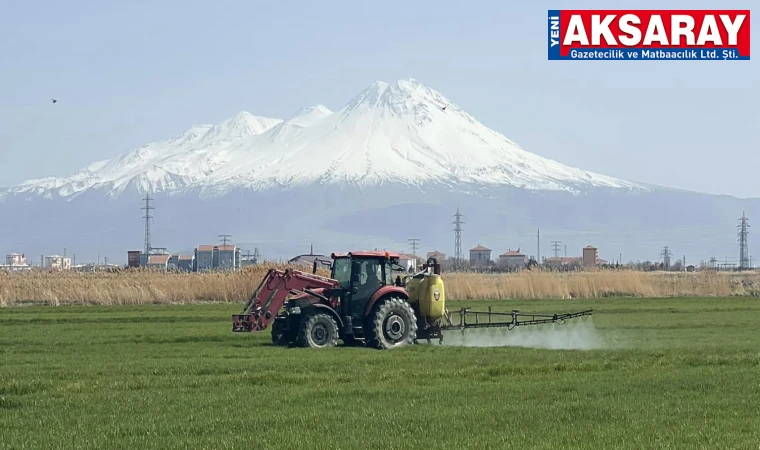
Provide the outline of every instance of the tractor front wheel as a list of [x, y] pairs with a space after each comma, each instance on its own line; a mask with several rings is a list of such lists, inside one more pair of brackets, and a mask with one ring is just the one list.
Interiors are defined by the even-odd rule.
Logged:
[[272, 327], [271, 331], [273, 344], [277, 346], [289, 346], [291, 338], [291, 333], [285, 329], [286, 325], [284, 318], [276, 318], [272, 323]]
[[329, 314], [323, 313], [316, 313], [305, 317], [298, 336], [298, 344], [303, 347], [323, 348], [336, 346], [339, 334], [338, 326], [336, 322]]
[[377, 304], [368, 318], [367, 342], [369, 346], [380, 349], [387, 349], [414, 344], [417, 332], [417, 318], [411, 306], [403, 298], [391, 297]]

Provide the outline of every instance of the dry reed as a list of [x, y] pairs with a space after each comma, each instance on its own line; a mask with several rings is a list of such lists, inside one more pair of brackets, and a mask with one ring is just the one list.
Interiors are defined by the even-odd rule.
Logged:
[[[242, 303], [247, 300], [268, 269], [281, 266], [253, 266], [238, 272], [194, 273], [162, 273], [143, 270], [114, 272], [81, 273], [61, 272], [0, 273], [0, 306], [37, 305], [94, 304], [108, 305], [175, 304], [210, 302]], [[757, 295], [760, 291], [760, 274], [754, 273], [731, 274], [708, 271], [693, 273], [669, 273], [624, 271], [565, 272], [524, 271], [508, 274], [445, 273], [444, 278], [448, 300], [529, 299], [555, 298], [644, 297], [735, 296]]]

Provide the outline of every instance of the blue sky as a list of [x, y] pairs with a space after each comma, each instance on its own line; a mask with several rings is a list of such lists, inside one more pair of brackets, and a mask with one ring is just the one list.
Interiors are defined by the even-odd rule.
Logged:
[[[287, 117], [301, 107], [322, 103], [335, 110], [373, 81], [413, 77], [438, 90], [488, 126], [504, 134], [529, 151], [581, 168], [628, 179], [705, 192], [760, 197], [760, 184], [753, 182], [760, 163], [760, 149], [754, 136], [760, 128], [760, 70], [755, 59], [747, 62], [657, 61], [546, 61], [546, 13], [548, 9], [630, 8], [634, 3], [610, 1], [501, 2], [497, 1], [440, 2], [272, 1], [149, 1], [118, 2], [28, 0], [4, 3], [0, 26], [0, 187], [30, 178], [67, 175], [92, 162], [114, 156], [135, 147], [182, 132], [195, 123], [217, 123], [243, 109], [262, 116]], [[706, 9], [718, 7], [718, 3], [702, 1], [637, 2], [635, 8], [657, 7]], [[748, 8], [748, 3], [722, 2], [724, 8]], [[760, 31], [753, 17], [752, 28]], [[752, 46], [760, 49], [753, 35]]]

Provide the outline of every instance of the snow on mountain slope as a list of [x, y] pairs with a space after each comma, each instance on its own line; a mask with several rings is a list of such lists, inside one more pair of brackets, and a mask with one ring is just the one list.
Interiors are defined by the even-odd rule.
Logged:
[[143, 191], [171, 191], [189, 187], [203, 179], [226, 161], [226, 148], [237, 142], [264, 132], [282, 122], [282, 120], [255, 116], [247, 112], [241, 112], [217, 125], [195, 125], [182, 134], [135, 149], [115, 158], [94, 163], [66, 178], [49, 178], [30, 180], [10, 189], [9, 193], [34, 193], [49, 196], [54, 193], [63, 197], [73, 197], [89, 189], [106, 188], [113, 196], [121, 193], [131, 184]]
[[93, 164], [69, 177], [31, 180], [9, 190], [13, 193], [31, 192], [47, 195], [74, 196], [89, 189], [104, 188], [115, 196], [131, 185], [141, 190], [175, 192], [199, 188], [204, 196], [218, 195], [238, 189], [264, 190], [273, 187], [303, 186], [313, 183], [367, 185], [386, 183], [420, 186], [432, 183], [491, 185], [507, 185], [540, 190], [561, 190], [577, 192], [594, 187], [621, 188], [645, 188], [639, 184], [573, 168], [528, 152], [501, 134], [489, 129], [438, 92], [412, 79], [389, 83], [375, 81], [335, 113], [321, 105], [301, 109], [287, 120], [256, 117], [244, 111], [218, 125], [201, 125], [171, 139], [146, 145], [114, 159]]

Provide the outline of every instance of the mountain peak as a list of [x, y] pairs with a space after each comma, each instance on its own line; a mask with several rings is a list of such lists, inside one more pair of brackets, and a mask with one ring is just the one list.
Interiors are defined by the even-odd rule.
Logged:
[[333, 114], [332, 110], [321, 104], [301, 108], [287, 120], [287, 123], [303, 127], [307, 127], [312, 125]]
[[322, 104], [302, 108], [286, 120], [256, 116], [244, 110], [216, 125], [193, 127], [178, 138], [152, 143], [106, 162], [97, 163], [70, 177], [27, 182], [10, 190], [15, 193], [49, 191], [68, 196], [90, 189], [105, 189], [118, 193], [134, 182], [148, 190], [200, 190], [204, 196], [222, 194], [239, 189], [261, 190], [315, 184], [368, 185], [395, 183], [410, 186], [446, 185], [452, 188], [459, 186], [509, 186], [537, 190], [560, 190], [580, 192], [593, 187], [618, 188], [641, 188], [639, 184], [577, 169], [526, 151], [503, 135], [486, 127], [438, 92], [413, 78], [390, 82], [375, 81], [355, 96], [336, 114]]
[[212, 139], [231, 140], [240, 139], [262, 134], [282, 121], [283, 120], [273, 118], [256, 116], [246, 111], [240, 111], [235, 115], [214, 126], [209, 129], [203, 139], [208, 140]]

